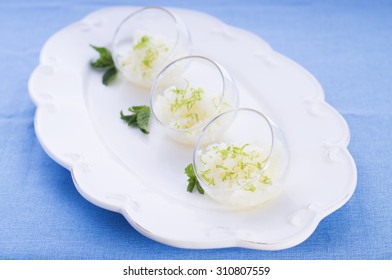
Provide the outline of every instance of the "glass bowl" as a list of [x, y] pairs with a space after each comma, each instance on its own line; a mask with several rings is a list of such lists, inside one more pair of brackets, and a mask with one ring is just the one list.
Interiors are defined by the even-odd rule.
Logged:
[[134, 84], [143, 87], [150, 88], [157, 74], [163, 69], [165, 65], [179, 57], [189, 55], [191, 51], [191, 42], [190, 35], [186, 26], [180, 19], [168, 10], [158, 7], [147, 7], [139, 10], [126, 17], [118, 27], [115, 33], [112, 44], [112, 49], [113, 59], [116, 67], [124, 76], [128, 80]]
[[206, 194], [220, 203], [230, 206], [244, 208], [258, 206], [274, 198], [283, 190], [289, 166], [289, 150], [284, 135], [279, 127], [266, 116], [258, 111], [247, 108], [240, 108], [231, 110], [220, 114], [208, 123], [200, 134], [194, 148], [193, 163], [196, 176]]
[[236, 88], [234, 82], [227, 71], [221, 66], [212, 60], [202, 56], [186, 56], [178, 59], [166, 66], [156, 78], [151, 90], [150, 101], [151, 110], [155, 119], [164, 129], [169, 136], [176, 141], [185, 144], [194, 145], [196, 139], [204, 126], [214, 117], [223, 112], [237, 107], [238, 101]]

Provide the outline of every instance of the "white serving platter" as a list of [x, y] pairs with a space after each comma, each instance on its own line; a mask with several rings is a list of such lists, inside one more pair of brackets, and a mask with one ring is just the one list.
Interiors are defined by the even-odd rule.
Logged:
[[83, 197], [100, 207], [123, 214], [132, 226], [142, 234], [156, 241], [181, 248], [208, 248], [241, 247], [266, 250], [276, 250], [292, 247], [306, 240], [314, 231], [322, 219], [345, 204], [353, 194], [356, 186], [357, 175], [355, 163], [347, 149], [349, 141], [349, 128], [341, 115], [325, 102], [323, 90], [315, 78], [295, 62], [276, 52], [264, 41], [252, 33], [227, 25], [208, 15], [191, 10], [168, 8], [185, 22], [191, 34], [194, 54], [206, 56], [223, 65], [232, 75], [239, 87], [239, 107], [249, 107], [263, 112], [276, 122], [285, 133], [291, 153], [291, 167], [288, 175], [286, 188], [280, 196], [266, 205], [248, 210], [233, 210], [217, 203], [207, 197], [186, 191], [187, 179], [183, 169], [192, 159], [192, 147], [178, 144], [167, 138], [153, 121], [150, 127], [150, 134], [145, 135], [136, 129], [128, 127], [119, 117], [120, 111], [135, 105], [148, 105], [149, 94], [147, 90], [133, 86], [120, 76], [113, 84], [107, 87], [101, 83], [102, 74], [91, 69], [89, 62], [97, 56], [90, 44], [109, 47], [116, 28], [125, 17], [140, 8], [134, 7], [115, 7], [99, 10], [56, 33], [48, 40], [42, 50], [39, 64], [32, 74], [29, 83], [29, 92], [37, 108], [35, 116], [35, 132], [42, 146], [50, 157], [70, 171], [76, 187]]

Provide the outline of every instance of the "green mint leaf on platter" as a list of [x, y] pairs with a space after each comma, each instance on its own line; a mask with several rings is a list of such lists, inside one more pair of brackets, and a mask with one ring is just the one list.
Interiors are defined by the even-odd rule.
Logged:
[[117, 72], [117, 70], [114, 66], [110, 68], [104, 73], [102, 80], [103, 84], [107, 86], [110, 83], [116, 78]]
[[103, 47], [99, 47], [92, 45], [90, 46], [95, 49], [100, 55], [99, 59], [94, 62], [90, 63], [93, 68], [105, 68], [114, 66], [114, 61], [113, 61], [111, 52], [107, 49]]
[[111, 52], [106, 48], [102, 47], [98, 47], [93, 45], [89, 45], [93, 48], [99, 53], [100, 57], [95, 61], [91, 62], [91, 64], [92, 68], [102, 70], [106, 70], [102, 78], [102, 83], [107, 86], [110, 83], [115, 79], [117, 74], [117, 70], [114, 63]]
[[122, 111], [121, 110], [120, 115], [121, 119], [125, 121], [128, 125], [129, 126], [134, 127], [138, 127], [144, 134], [148, 134], [149, 132], [148, 127], [150, 116], [150, 107], [148, 106], [133, 106], [128, 109], [128, 110], [133, 113], [129, 115], [124, 115]]
[[204, 191], [197, 179], [197, 178], [194, 172], [193, 164], [191, 162], [185, 169], [185, 173], [188, 177], [188, 182], [187, 191], [189, 192], [193, 192], [193, 191], [196, 186], [197, 191], [201, 194], [204, 194]]

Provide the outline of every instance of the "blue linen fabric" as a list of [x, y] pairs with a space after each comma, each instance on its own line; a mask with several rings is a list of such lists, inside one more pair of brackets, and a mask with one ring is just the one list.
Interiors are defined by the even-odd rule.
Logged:
[[[270, 0], [252, 1], [209, 1], [205, 0], [191, 1], [172, 0], [166, 1], [113, 1], [105, 0], [87, 1], [12, 0], [0, 2], [0, 225], [0, 259], [392, 259], [392, 178], [391, 174], [392, 150], [391, 144], [392, 134], [392, 1], [274, 1]], [[227, 23], [250, 31], [265, 39], [277, 51], [293, 59], [314, 74], [324, 88], [327, 101], [342, 114], [350, 126], [351, 138], [349, 149], [355, 159], [358, 170], [358, 182], [356, 191], [347, 204], [324, 219], [310, 237], [299, 245], [289, 249], [277, 251], [261, 251], [237, 248], [202, 250], [178, 249], [152, 241], [135, 231], [121, 215], [96, 207], [79, 195], [73, 184], [70, 173], [47, 156], [36, 138], [33, 121], [35, 108], [28, 95], [27, 84], [29, 76], [38, 63], [40, 48], [53, 33], [83, 17], [94, 10], [113, 5], [147, 6], [156, 5], [188, 8], [208, 13]]]

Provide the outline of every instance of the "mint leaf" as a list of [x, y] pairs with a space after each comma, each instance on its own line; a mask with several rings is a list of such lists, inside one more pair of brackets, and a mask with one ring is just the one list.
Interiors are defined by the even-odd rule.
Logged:
[[196, 179], [196, 176], [194, 172], [193, 164], [192, 163], [188, 165], [185, 169], [186, 176], [187, 175], [189, 175], [187, 176], [191, 178], [195, 177]]
[[150, 107], [148, 106], [133, 106], [128, 109], [129, 111], [133, 113], [134, 114], [128, 115], [124, 115], [122, 111], [120, 113], [120, 118], [125, 121], [128, 125], [129, 126], [134, 127], [138, 127], [144, 134], [148, 134], [149, 132], [148, 128], [150, 116]]
[[189, 192], [193, 192], [194, 186], [195, 188], [196, 183], [194, 178], [189, 178], [188, 181], [187, 191]]
[[113, 61], [111, 52], [107, 49], [103, 47], [98, 47], [91, 45], [91, 47], [95, 49], [100, 55], [100, 58], [94, 62], [90, 63], [93, 68], [102, 68], [113, 67], [114, 65], [114, 61]]
[[127, 121], [128, 126], [136, 127], [137, 125], [137, 124], [136, 120], [137, 116], [136, 114], [130, 115], [124, 115], [122, 111], [121, 110], [120, 115], [121, 119], [125, 121], [126, 123]]
[[188, 182], [187, 191], [189, 192], [193, 192], [193, 191], [196, 186], [197, 191], [201, 194], [204, 194], [204, 191], [199, 182], [194, 172], [193, 164], [191, 162], [185, 169], [185, 173], [189, 178], [188, 177]]
[[137, 106], [133, 107], [133, 112], [135, 112], [137, 116], [136, 121], [138, 126], [141, 130], [142, 132], [147, 134], [149, 133], [148, 128], [149, 121], [150, 115], [150, 108], [147, 106]]
[[100, 57], [95, 61], [91, 62], [91, 66], [95, 69], [106, 70], [102, 78], [102, 83], [107, 86], [110, 83], [116, 78], [117, 74], [117, 70], [114, 63], [111, 52], [107, 49], [103, 47], [98, 47], [93, 45], [89, 45], [93, 48], [99, 53]]
[[103, 74], [102, 80], [103, 84], [107, 86], [107, 85], [115, 79], [117, 74], [117, 70], [114, 66], [110, 68]]
[[204, 194], [204, 190], [201, 186], [199, 182], [197, 181], [195, 184], [199, 193], [202, 194]]

